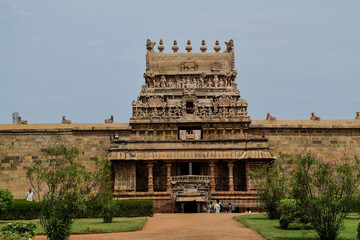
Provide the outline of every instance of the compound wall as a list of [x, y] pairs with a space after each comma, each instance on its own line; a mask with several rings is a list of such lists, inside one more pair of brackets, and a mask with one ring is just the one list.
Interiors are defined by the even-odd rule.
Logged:
[[[89, 168], [93, 167], [95, 157], [101, 158], [105, 158], [108, 154], [107, 150], [110, 145], [110, 139], [115, 133], [119, 134], [120, 139], [128, 139], [131, 133], [131, 129], [128, 123], [118, 123], [106, 124], [98, 123], [96, 124], [30, 124], [26, 125], [6, 124], [0, 124], [0, 188], [9, 189], [13, 194], [15, 198], [25, 198], [26, 191], [30, 186], [26, 176], [27, 168], [37, 159], [41, 159], [46, 148], [57, 143], [67, 143], [70, 145], [75, 145], [80, 151], [79, 161]], [[260, 136], [265, 132], [265, 137], [269, 139], [269, 143], [272, 153], [276, 155], [280, 152], [289, 153], [294, 153], [310, 151], [322, 159], [334, 161], [340, 160], [344, 157], [344, 153], [350, 157], [355, 155], [360, 156], [360, 120], [322, 120], [318, 121], [310, 120], [253, 120], [251, 126], [250, 135]]]

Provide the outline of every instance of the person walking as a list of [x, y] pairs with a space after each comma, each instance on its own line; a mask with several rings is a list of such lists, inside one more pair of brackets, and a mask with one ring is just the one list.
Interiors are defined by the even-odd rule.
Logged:
[[228, 213], [232, 213], [233, 212], [233, 208], [230, 202], [228, 205]]
[[211, 213], [210, 212], [212, 208], [212, 203], [214, 202], [210, 201], [210, 203], [208, 205], [207, 209], [207, 213]]
[[219, 200], [216, 201], [218, 202], [214, 205], [215, 213], [220, 213], [220, 207]]
[[26, 195], [26, 201], [32, 202], [33, 200], [33, 196], [34, 192], [33, 194], [32, 189], [29, 189], [29, 190]]

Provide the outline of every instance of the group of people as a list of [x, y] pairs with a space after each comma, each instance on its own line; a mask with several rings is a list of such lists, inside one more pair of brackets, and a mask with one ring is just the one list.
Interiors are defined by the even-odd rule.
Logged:
[[[223, 207], [222, 206], [221, 201], [218, 199], [214, 205], [213, 207], [213, 203], [211, 200], [210, 203], [208, 205], [207, 212], [210, 213], [213, 208], [215, 211], [215, 213], [219, 213], [222, 212]], [[234, 212], [234, 208], [233, 207], [230, 202], [229, 204], [228, 202], [228, 208], [226, 212], [229, 213], [230, 213]]]

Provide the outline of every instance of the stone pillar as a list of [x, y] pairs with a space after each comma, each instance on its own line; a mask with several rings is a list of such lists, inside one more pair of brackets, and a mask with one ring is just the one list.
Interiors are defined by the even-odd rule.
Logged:
[[211, 192], [215, 192], [215, 185], [216, 187], [215, 182], [215, 164], [216, 163], [212, 162], [209, 164], [210, 170], [210, 190]]
[[200, 213], [201, 211], [201, 203], [197, 202], [196, 205], [197, 203], [197, 212]]
[[184, 202], [179, 203], [181, 204], [182, 213], [184, 213]]
[[147, 167], [148, 165], [148, 192], [154, 192], [153, 176], [153, 168], [154, 164], [152, 163], [148, 163]]
[[192, 162], [189, 162], [188, 164], [189, 170], [188, 168], [189, 172], [189, 175], [192, 175]]
[[247, 160], [245, 163], [245, 173], [246, 185], [246, 189], [244, 190], [249, 191], [250, 191], [251, 186], [249, 174], [250, 170], [249, 163]]
[[167, 192], [171, 192], [172, 191], [171, 187], [171, 183], [170, 179], [171, 175], [171, 165], [172, 167], [171, 163], [167, 163], [166, 165], [167, 169], [167, 175], [166, 180], [167, 178], [166, 183]]
[[228, 162], [229, 176], [229, 191], [232, 192], [234, 191], [233, 173], [233, 171], [234, 163], [232, 162]]

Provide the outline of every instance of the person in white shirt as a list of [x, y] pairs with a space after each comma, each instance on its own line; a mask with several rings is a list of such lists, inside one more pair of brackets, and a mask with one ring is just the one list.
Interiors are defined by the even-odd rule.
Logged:
[[26, 200], [30, 202], [34, 201], [33, 200], [33, 196], [34, 192], [33, 194], [32, 189], [29, 189], [29, 190], [26, 195]]
[[216, 201], [218, 202], [214, 205], [215, 213], [220, 213], [220, 208], [219, 201]]

